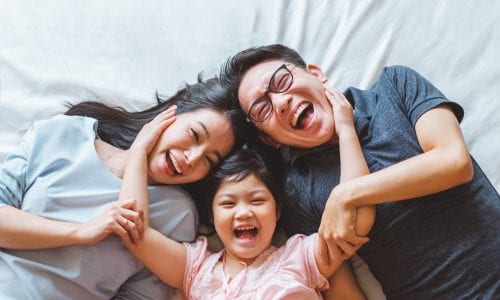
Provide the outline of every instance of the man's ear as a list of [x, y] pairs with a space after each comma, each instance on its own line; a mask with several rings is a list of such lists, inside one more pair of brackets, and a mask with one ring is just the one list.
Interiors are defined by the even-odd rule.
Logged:
[[328, 79], [322, 70], [319, 66], [312, 64], [308, 64], [307, 67], [308, 72], [317, 77], [322, 83], [326, 83]]
[[267, 134], [263, 132], [259, 132], [258, 135], [259, 140], [263, 143], [274, 148], [275, 149], [277, 149], [282, 145], [276, 141]]

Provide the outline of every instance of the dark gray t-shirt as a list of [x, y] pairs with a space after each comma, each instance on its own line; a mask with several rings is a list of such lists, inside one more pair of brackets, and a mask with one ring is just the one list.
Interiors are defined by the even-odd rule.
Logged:
[[[382, 286], [388, 299], [464, 299], [500, 297], [500, 196], [474, 160], [474, 177], [470, 182], [442, 192], [414, 199], [377, 205], [376, 221], [369, 235], [370, 241], [358, 251]], [[413, 70], [402, 66], [386, 67], [377, 82], [369, 90], [347, 89], [345, 95], [355, 106], [355, 125], [365, 157], [372, 173], [422, 153], [414, 129], [419, 116], [442, 103], [452, 108], [458, 120], [463, 118], [463, 110], [459, 105], [446, 99], [434, 86]], [[325, 145], [306, 150], [290, 149], [287, 173], [286, 192], [300, 208], [299, 212], [286, 213], [282, 216], [288, 232], [310, 234], [318, 230], [325, 203], [332, 189], [339, 183], [340, 169], [338, 145]]]

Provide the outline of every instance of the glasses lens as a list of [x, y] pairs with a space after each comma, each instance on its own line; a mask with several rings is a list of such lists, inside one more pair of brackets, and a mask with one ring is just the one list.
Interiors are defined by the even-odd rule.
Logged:
[[252, 105], [249, 112], [249, 115], [252, 120], [259, 122], [261, 122], [267, 119], [270, 115], [272, 111], [272, 104], [270, 98], [266, 96], [264, 96], [255, 101]]
[[276, 93], [280, 93], [284, 92], [289, 89], [292, 83], [293, 79], [292, 75], [285, 65], [283, 65], [280, 69], [279, 68], [271, 79], [270, 84], [269, 86], [271, 91]]

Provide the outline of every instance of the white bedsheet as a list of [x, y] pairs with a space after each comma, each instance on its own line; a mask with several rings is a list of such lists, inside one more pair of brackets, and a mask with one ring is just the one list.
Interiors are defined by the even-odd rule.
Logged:
[[[35, 120], [50, 117], [65, 110], [64, 102], [95, 98], [130, 109], [141, 109], [153, 104], [155, 91], [171, 96], [184, 82], [193, 83], [199, 71], [203, 71], [206, 77], [216, 74], [226, 58], [245, 48], [273, 43], [283, 43], [298, 50], [308, 62], [321, 66], [328, 76], [330, 84], [342, 90], [350, 85], [366, 89], [375, 81], [384, 66], [398, 64], [410, 66], [434, 83], [444, 94], [464, 106], [465, 116], [461, 126], [471, 152], [499, 191], [500, 185], [500, 112], [500, 65], [498, 58], [500, 51], [500, 2], [484, 0], [466, 1], [443, 0], [439, 1], [428, 0], [386, 1], [377, 0], [253, 1], [134, 1], [130, 0], [100, 1], [16, 1], [0, 0], [0, 161], [15, 147], [22, 132]], [[377, 291], [368, 291], [370, 298], [381, 298]], [[367, 273], [363, 270], [358, 275], [362, 277]]]

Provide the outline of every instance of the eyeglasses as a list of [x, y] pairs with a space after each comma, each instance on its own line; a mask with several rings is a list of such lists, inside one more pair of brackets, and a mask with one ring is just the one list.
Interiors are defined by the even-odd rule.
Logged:
[[270, 92], [277, 93], [283, 93], [287, 91], [291, 86], [293, 82], [293, 76], [291, 71], [286, 64], [282, 64], [272, 75], [267, 89], [263, 96], [254, 101], [254, 102], [250, 107], [249, 111], [247, 115], [247, 119], [250, 119], [255, 122], [262, 122], [268, 119], [271, 115], [274, 109], [274, 107], [270, 98], [268, 95]]

